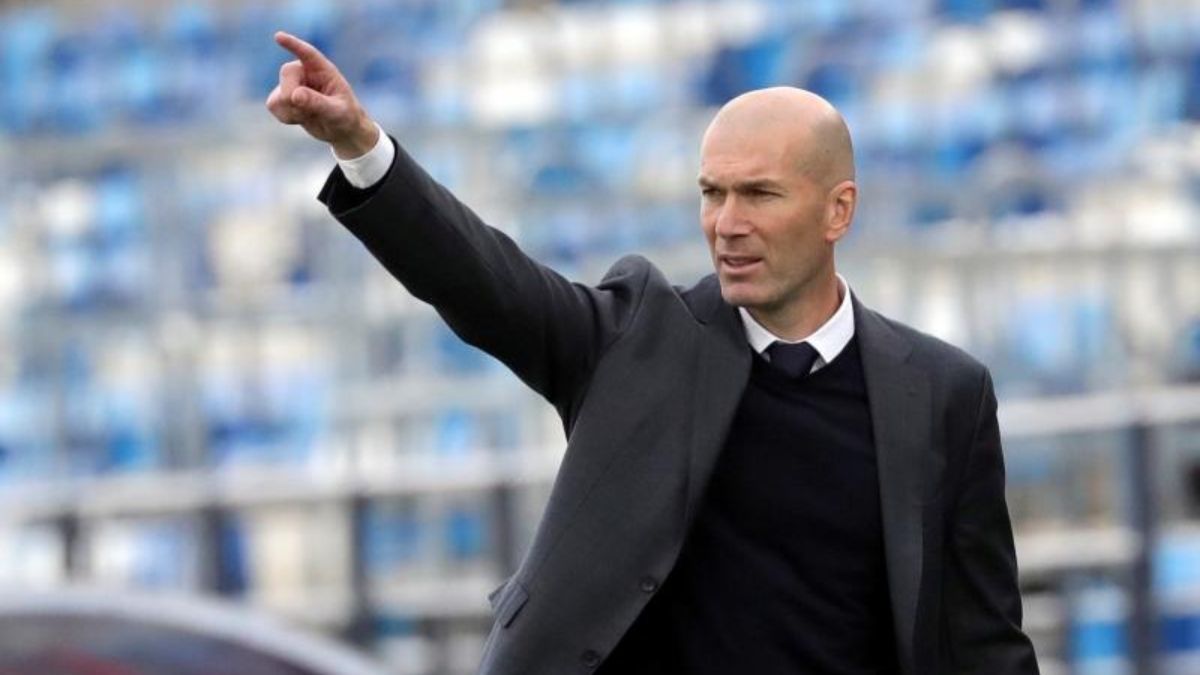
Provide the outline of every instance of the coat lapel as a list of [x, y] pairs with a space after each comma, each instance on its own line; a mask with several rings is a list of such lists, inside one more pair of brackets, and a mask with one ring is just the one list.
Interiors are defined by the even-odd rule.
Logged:
[[923, 564], [923, 482], [925, 459], [929, 454], [932, 418], [930, 382], [926, 373], [907, 362], [913, 346], [875, 313], [864, 307], [854, 298], [855, 331], [858, 337], [876, 446], [886, 563], [898, 653], [903, 672], [914, 673], [914, 648], [916, 619]]
[[735, 309], [722, 300], [716, 276], [708, 276], [684, 296], [700, 324], [701, 333], [695, 367], [697, 374], [696, 387], [691, 393], [693, 404], [691, 436], [688, 442], [689, 462], [685, 521], [690, 527], [723, 445], [749, 376], [751, 360], [751, 351], [746, 340], [744, 330]]

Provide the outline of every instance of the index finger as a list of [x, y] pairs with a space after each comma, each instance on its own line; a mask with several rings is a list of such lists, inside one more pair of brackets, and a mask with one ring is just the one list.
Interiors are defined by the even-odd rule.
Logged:
[[276, 43], [293, 54], [303, 63], [306, 68], [319, 69], [332, 69], [333, 65], [316, 47], [297, 37], [283, 31], [277, 31], [274, 36]]

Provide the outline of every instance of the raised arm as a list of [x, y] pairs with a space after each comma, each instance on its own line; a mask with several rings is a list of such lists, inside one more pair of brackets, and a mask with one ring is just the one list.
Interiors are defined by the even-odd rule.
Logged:
[[[413, 295], [431, 304], [461, 338], [498, 358], [557, 407], [565, 420], [570, 420], [599, 357], [632, 320], [651, 268], [643, 260], [630, 258], [619, 261], [596, 289], [571, 282], [525, 255], [509, 237], [486, 224], [413, 161], [398, 145], [393, 163], [383, 179], [363, 190], [349, 184], [339, 168], [334, 170], [319, 196], [332, 212]], [[275, 40], [298, 58], [281, 67], [280, 82], [267, 99], [267, 107], [280, 122], [302, 126], [309, 135], [330, 144], [340, 159], [354, 159], [373, 149], [379, 139], [377, 126], [360, 105], [345, 78], [319, 50], [294, 36], [279, 32]]]

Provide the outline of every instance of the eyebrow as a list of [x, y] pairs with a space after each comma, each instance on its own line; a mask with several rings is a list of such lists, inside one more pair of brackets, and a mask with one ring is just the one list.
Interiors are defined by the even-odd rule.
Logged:
[[[775, 180], [766, 178], [760, 178], [732, 183], [732, 190], [739, 192], [758, 190], [779, 190], [783, 187], [781, 183]], [[716, 188], [721, 187], [717, 183], [705, 176], [698, 177], [698, 185], [703, 188], [707, 188], [711, 187]]]

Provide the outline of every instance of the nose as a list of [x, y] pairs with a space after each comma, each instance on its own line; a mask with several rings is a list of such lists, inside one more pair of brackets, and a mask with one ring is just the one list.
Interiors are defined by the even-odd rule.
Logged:
[[730, 238], [750, 233], [750, 222], [746, 211], [735, 194], [729, 194], [717, 210], [714, 230], [717, 236], [723, 238]]

